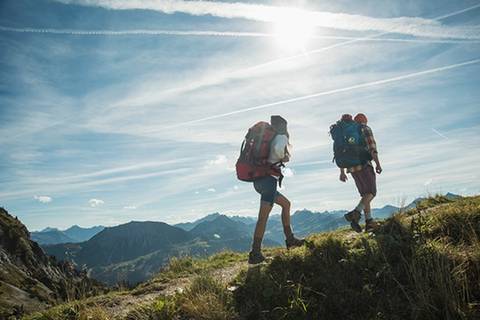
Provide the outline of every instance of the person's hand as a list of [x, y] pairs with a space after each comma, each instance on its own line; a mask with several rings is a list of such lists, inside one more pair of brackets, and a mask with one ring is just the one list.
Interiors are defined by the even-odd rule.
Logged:
[[341, 172], [340, 175], [340, 181], [345, 182], [349, 179], [348, 178], [346, 174], [344, 173], [346, 172]]
[[377, 163], [376, 168], [375, 170], [377, 174], [381, 174], [383, 170], [380, 164], [378, 164]]

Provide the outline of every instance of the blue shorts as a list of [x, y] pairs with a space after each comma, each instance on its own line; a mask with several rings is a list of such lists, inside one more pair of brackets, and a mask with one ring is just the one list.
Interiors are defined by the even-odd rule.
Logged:
[[277, 187], [278, 181], [277, 179], [271, 176], [267, 176], [254, 181], [254, 187], [257, 192], [261, 195], [261, 201], [267, 202], [273, 205], [277, 197], [282, 194], [277, 191]]

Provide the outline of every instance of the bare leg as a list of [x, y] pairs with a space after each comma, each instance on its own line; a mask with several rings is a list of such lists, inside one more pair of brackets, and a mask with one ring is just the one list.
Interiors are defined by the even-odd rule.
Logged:
[[256, 225], [254, 233], [254, 237], [252, 247], [252, 251], [260, 252], [261, 248], [261, 242], [262, 242], [265, 231], [268, 218], [269, 215], [273, 207], [273, 205], [268, 202], [262, 201], [261, 201], [258, 219]]
[[375, 196], [372, 194], [367, 194], [362, 197], [362, 202], [364, 206], [365, 218], [367, 220], [372, 218], [371, 215], [371, 202]]
[[286, 239], [291, 239], [289, 238], [293, 237], [293, 233], [291, 229], [290, 216], [290, 212], [291, 204], [289, 200], [285, 197], [282, 195], [280, 195], [276, 197], [275, 203], [281, 206], [282, 210], [281, 215], [283, 228]]

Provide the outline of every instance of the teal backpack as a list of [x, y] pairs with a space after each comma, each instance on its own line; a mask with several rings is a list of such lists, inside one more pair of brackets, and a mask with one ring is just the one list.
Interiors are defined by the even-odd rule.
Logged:
[[334, 160], [339, 168], [350, 168], [359, 165], [363, 165], [367, 163], [367, 161], [371, 160], [371, 156], [368, 150], [362, 130], [362, 125], [354, 121], [349, 121], [342, 120], [338, 121], [330, 127], [330, 134], [334, 142], [333, 146], [334, 156]]

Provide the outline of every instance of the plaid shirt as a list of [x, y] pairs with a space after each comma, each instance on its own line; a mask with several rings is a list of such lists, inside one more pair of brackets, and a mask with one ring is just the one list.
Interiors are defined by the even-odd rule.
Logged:
[[[376, 153], [377, 153], [377, 146], [371, 128], [366, 125], [362, 125], [361, 129], [365, 139], [366, 145], [368, 150], [371, 154]], [[365, 165], [369, 165], [372, 166], [372, 165], [371, 161], [369, 161], [364, 165], [360, 165], [353, 167], [347, 169], [347, 172], [350, 173], [357, 172], [363, 169]]]

